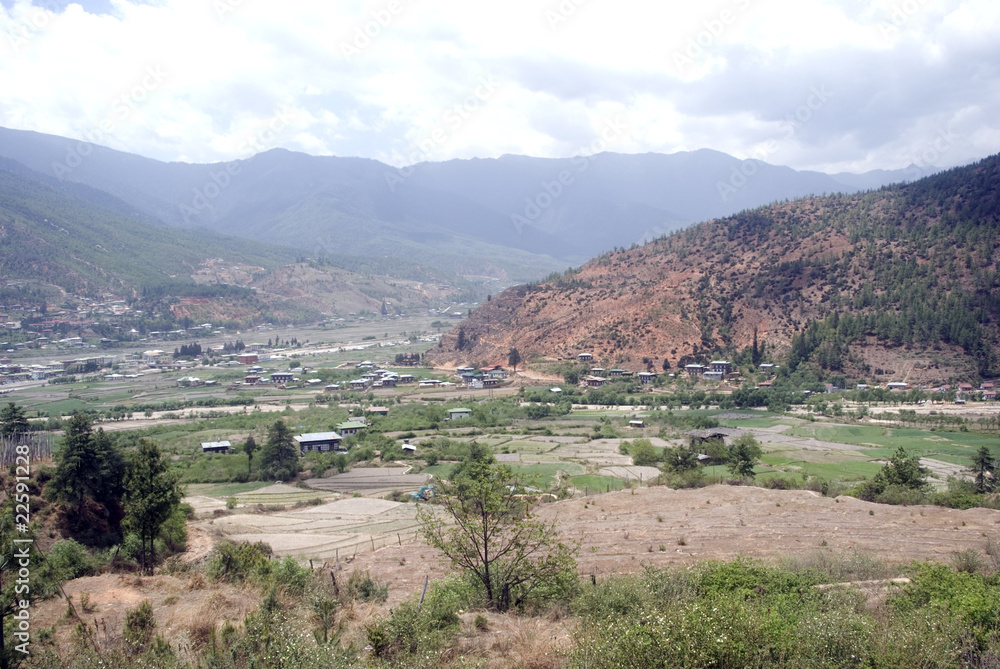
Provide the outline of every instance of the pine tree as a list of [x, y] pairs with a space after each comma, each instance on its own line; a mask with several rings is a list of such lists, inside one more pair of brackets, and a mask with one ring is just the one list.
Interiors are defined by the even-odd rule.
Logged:
[[287, 480], [292, 478], [299, 472], [299, 451], [296, 447], [292, 434], [282, 419], [278, 419], [269, 429], [268, 438], [261, 450], [260, 461], [260, 477], [266, 480]]
[[512, 366], [515, 373], [517, 366], [522, 360], [521, 355], [516, 347], [510, 350], [508, 357], [508, 364]]
[[243, 450], [248, 458], [248, 479], [251, 472], [253, 454], [257, 449], [257, 445], [252, 435], [250, 435], [244, 443], [243, 446]]
[[[125, 474], [125, 462], [120, 450], [103, 430], [93, 431], [89, 419], [83, 415], [76, 412], [71, 418], [65, 430], [65, 437], [56, 468], [48, 487], [56, 499], [71, 505], [71, 529], [87, 543], [100, 543], [117, 538], [122, 517], [121, 501]], [[104, 508], [91, 509], [84, 513], [88, 500]]]
[[129, 460], [125, 480], [125, 491], [123, 502], [126, 513], [125, 526], [140, 537], [140, 565], [143, 573], [151, 573], [155, 558], [154, 541], [162, 525], [172, 515], [182, 496], [178, 482], [179, 474], [171, 472], [158, 447], [154, 442], [143, 439]]
[[976, 473], [975, 480], [976, 488], [979, 493], [984, 494], [992, 491], [996, 486], [996, 468], [997, 464], [990, 452], [988, 446], [981, 446], [973, 460], [973, 469]]
[[0, 433], [5, 437], [10, 437], [29, 432], [32, 427], [26, 417], [24, 409], [13, 402], [10, 402], [0, 410]]

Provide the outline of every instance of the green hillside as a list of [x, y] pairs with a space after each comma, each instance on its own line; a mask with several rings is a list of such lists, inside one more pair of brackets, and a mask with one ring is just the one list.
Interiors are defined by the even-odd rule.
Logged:
[[206, 232], [174, 229], [148, 223], [126, 213], [128, 207], [108, 196], [78, 185], [66, 188], [7, 160], [0, 163], [0, 272], [6, 280], [22, 280], [46, 282], [78, 295], [94, 295], [109, 291], [126, 295], [140, 295], [143, 290], [157, 292], [169, 291], [204, 295], [206, 288], [197, 288], [190, 275], [211, 258], [269, 269], [294, 260], [296, 253], [292, 250]]

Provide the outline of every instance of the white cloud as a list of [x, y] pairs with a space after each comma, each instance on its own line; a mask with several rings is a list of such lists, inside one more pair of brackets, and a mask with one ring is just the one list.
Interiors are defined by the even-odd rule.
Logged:
[[[314, 153], [371, 157], [394, 163], [515, 153], [552, 157], [569, 155], [597, 139], [609, 117], [628, 118], [628, 132], [617, 137], [613, 151], [668, 152], [709, 147], [741, 156], [760, 155], [765, 146], [768, 161], [803, 168], [835, 170], [904, 167], [907, 157], [931, 155], [925, 148], [942, 126], [955, 129], [949, 148], [938, 156], [940, 166], [963, 163], [1000, 150], [1000, 49], [995, 44], [1000, 8], [993, 0], [723, 0], [709, 3], [579, 0], [519, 0], [489, 5], [456, 0], [376, 0], [327, 3], [310, 0], [280, 6], [249, 0], [115, 0], [109, 5], [16, 2], [0, 7], [0, 125], [80, 138], [165, 160], [212, 161], [246, 157], [246, 150], [280, 147]], [[815, 86], [826, 86], [835, 94], [789, 132], [787, 118], [804, 106]], [[293, 118], [279, 130], [261, 134], [282, 113]], [[475, 96], [484, 79], [500, 82], [489, 96]]]

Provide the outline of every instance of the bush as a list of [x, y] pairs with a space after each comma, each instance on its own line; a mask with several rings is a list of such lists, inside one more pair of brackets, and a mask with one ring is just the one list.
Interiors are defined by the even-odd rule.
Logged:
[[212, 580], [223, 582], [241, 582], [245, 581], [258, 582], [266, 579], [270, 571], [269, 561], [271, 553], [270, 546], [262, 542], [253, 543], [247, 542], [236, 543], [229, 541], [221, 541], [216, 547], [213, 556], [209, 559], [205, 574]]
[[187, 538], [186, 522], [194, 509], [188, 504], [180, 504], [174, 508], [170, 516], [163, 524], [160, 529], [159, 537], [162, 541], [165, 552], [161, 549], [157, 548], [159, 557], [165, 557], [171, 554], [177, 554], [185, 551]]
[[900, 485], [889, 485], [882, 492], [875, 496], [874, 501], [881, 504], [900, 505], [918, 505], [928, 503], [928, 498], [923, 490]]
[[388, 584], [379, 582], [371, 578], [370, 574], [366, 572], [363, 574], [358, 571], [354, 571], [348, 579], [347, 583], [344, 590], [345, 596], [350, 599], [355, 599], [368, 602], [384, 602], [388, 597]]
[[424, 660], [428, 655], [441, 649], [450, 638], [457, 634], [459, 619], [454, 610], [444, 606], [428, 606], [420, 610], [416, 602], [407, 601], [391, 612], [387, 617], [379, 619], [366, 627], [366, 635], [374, 656], [381, 659], [398, 659], [402, 656], [421, 654]]
[[83, 545], [72, 539], [63, 539], [55, 543], [50, 550], [48, 557], [48, 561], [57, 579], [63, 581], [94, 574], [96, 570], [96, 564]]
[[667, 486], [674, 489], [700, 488], [706, 486], [704, 471], [699, 468], [678, 472], [670, 472], [663, 475], [664, 480]]
[[123, 638], [133, 649], [138, 650], [144, 649], [152, 639], [156, 625], [152, 606], [149, 600], [144, 600], [137, 608], [126, 611], [126, 618], [123, 630]]
[[305, 590], [307, 584], [312, 574], [310, 570], [299, 565], [297, 561], [291, 556], [286, 556], [272, 568], [272, 580], [275, 585], [281, 588], [286, 592], [293, 595], [301, 595]]

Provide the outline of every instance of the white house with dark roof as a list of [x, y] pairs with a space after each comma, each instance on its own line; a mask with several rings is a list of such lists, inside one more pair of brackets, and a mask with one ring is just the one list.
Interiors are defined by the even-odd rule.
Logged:
[[342, 438], [340, 434], [330, 431], [331, 432], [309, 433], [295, 436], [294, 439], [299, 445], [301, 453], [305, 453], [310, 451], [327, 452], [338, 449], [342, 442]]
[[202, 453], [228, 453], [231, 446], [230, 441], [226, 440], [211, 442], [201, 442]]

